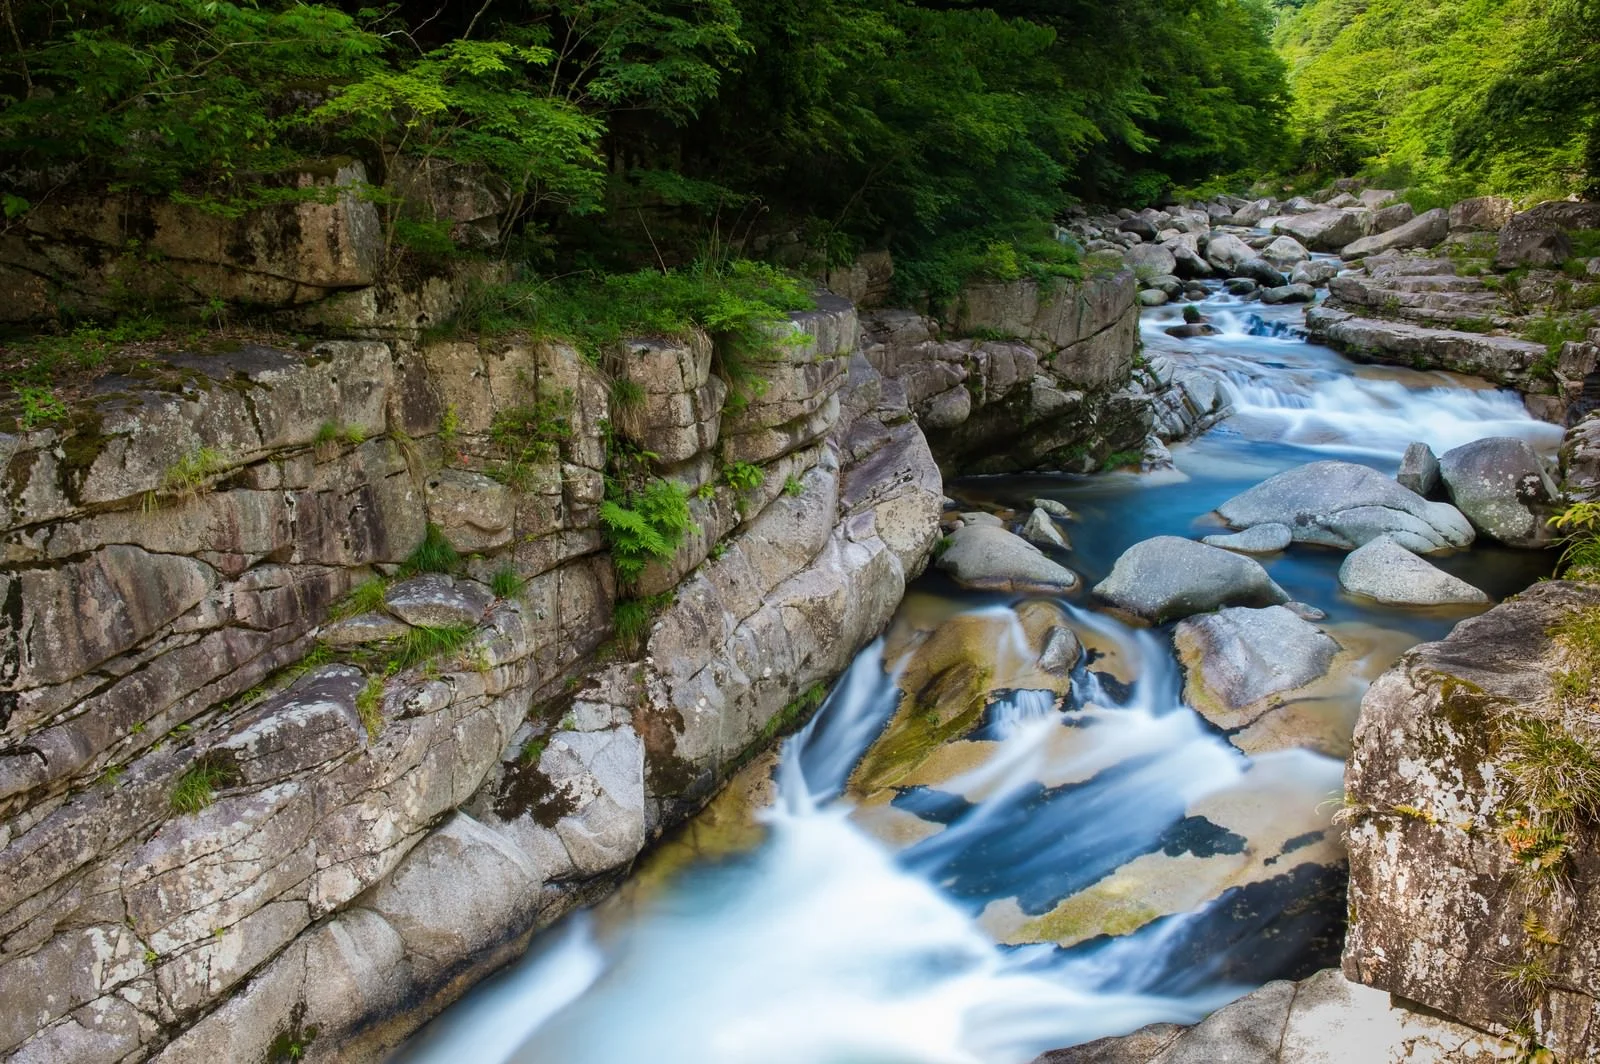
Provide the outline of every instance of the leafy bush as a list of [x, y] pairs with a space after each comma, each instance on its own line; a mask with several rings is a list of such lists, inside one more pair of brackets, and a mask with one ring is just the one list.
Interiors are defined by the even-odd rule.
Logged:
[[686, 493], [678, 482], [656, 479], [644, 488], [621, 499], [608, 499], [600, 506], [599, 517], [610, 548], [615, 569], [624, 582], [636, 581], [650, 561], [671, 557], [692, 523]]
[[723, 471], [723, 480], [737, 492], [748, 493], [757, 489], [765, 482], [765, 471], [758, 465], [746, 462], [736, 461], [726, 466]]

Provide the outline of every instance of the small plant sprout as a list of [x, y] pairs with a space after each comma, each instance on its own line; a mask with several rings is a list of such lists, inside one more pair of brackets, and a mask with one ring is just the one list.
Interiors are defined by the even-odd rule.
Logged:
[[167, 469], [163, 477], [161, 494], [183, 498], [200, 494], [208, 488], [210, 478], [225, 469], [228, 461], [220, 451], [204, 446], [198, 446]]
[[188, 814], [197, 813], [211, 805], [215, 801], [216, 791], [229, 785], [234, 778], [230, 766], [202, 757], [194, 762], [179, 778], [170, 799], [171, 808], [175, 813]]
[[358, 716], [370, 741], [376, 741], [383, 727], [382, 700], [385, 688], [384, 681], [381, 676], [374, 675], [369, 678], [357, 696], [355, 704]]
[[724, 481], [737, 492], [746, 494], [759, 488], [765, 482], [765, 472], [759, 465], [740, 461], [731, 463], [724, 468], [723, 475]]
[[795, 474], [790, 474], [786, 478], [783, 488], [783, 494], [790, 497], [796, 497], [802, 494], [804, 489], [802, 481]]

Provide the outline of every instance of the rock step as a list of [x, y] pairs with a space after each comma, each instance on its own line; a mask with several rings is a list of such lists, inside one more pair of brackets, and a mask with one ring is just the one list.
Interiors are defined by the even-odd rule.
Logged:
[[1544, 345], [1512, 337], [1491, 335], [1362, 317], [1350, 312], [1326, 307], [1314, 307], [1307, 310], [1306, 323], [1310, 337], [1353, 356], [1421, 368], [1443, 369], [1482, 377], [1503, 385], [1524, 386], [1530, 383], [1531, 368], [1548, 354]]

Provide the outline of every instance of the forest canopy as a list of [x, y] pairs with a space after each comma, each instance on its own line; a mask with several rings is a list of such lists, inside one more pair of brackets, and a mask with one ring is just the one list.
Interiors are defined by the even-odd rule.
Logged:
[[810, 244], [838, 257], [865, 245], [887, 245], [913, 258], [967, 233], [967, 245], [1026, 240], [1073, 199], [1144, 202], [1214, 175], [1270, 167], [1285, 157], [1287, 100], [1283, 66], [1271, 48], [1272, 13], [1262, 0], [770, 0], [406, 0], [384, 7], [285, 0], [2, 0], [0, 98], [0, 179], [10, 215], [62, 187], [100, 184], [234, 211], [289, 193], [275, 177], [334, 155], [361, 158], [376, 186], [419, 159], [472, 166], [505, 183], [526, 249], [566, 248], [602, 261], [738, 230], [798, 228]]
[[1293, 0], [1280, 4], [1276, 41], [1290, 67], [1294, 126], [1300, 143], [1298, 162], [1320, 173], [1352, 173], [1366, 166], [1388, 183], [1428, 185], [1445, 193], [1497, 192], [1526, 197], [1555, 197], [1577, 192], [1600, 195], [1600, 0], [1436, 0], [1423, 4], [1400, 0]]

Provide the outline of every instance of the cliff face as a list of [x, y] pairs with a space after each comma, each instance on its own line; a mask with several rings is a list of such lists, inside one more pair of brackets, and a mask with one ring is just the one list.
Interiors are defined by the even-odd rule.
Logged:
[[[521, 947], [535, 930], [610, 888], [652, 836], [693, 811], [884, 626], [936, 539], [942, 483], [904, 379], [927, 369], [863, 352], [853, 305], [824, 295], [818, 310], [795, 315], [760, 396], [730, 407], [709, 338], [634, 342], [603, 372], [567, 346], [539, 341], [421, 343], [412, 333], [290, 351], [258, 346], [161, 358], [99, 381], [65, 426], [0, 437], [0, 989], [0, 1051], [14, 1061], [266, 1060], [276, 1046], [299, 1045], [310, 1059], [371, 1060]], [[620, 592], [598, 518], [607, 476], [637, 465], [686, 487], [694, 526], [676, 551]], [[1091, 333], [1096, 394], [1111, 395], [1127, 378], [1132, 336], [1095, 340], [1131, 320], [1131, 278], [1103, 299], [1123, 308]], [[1091, 418], [1074, 429], [1084, 450], [1108, 449]]]

